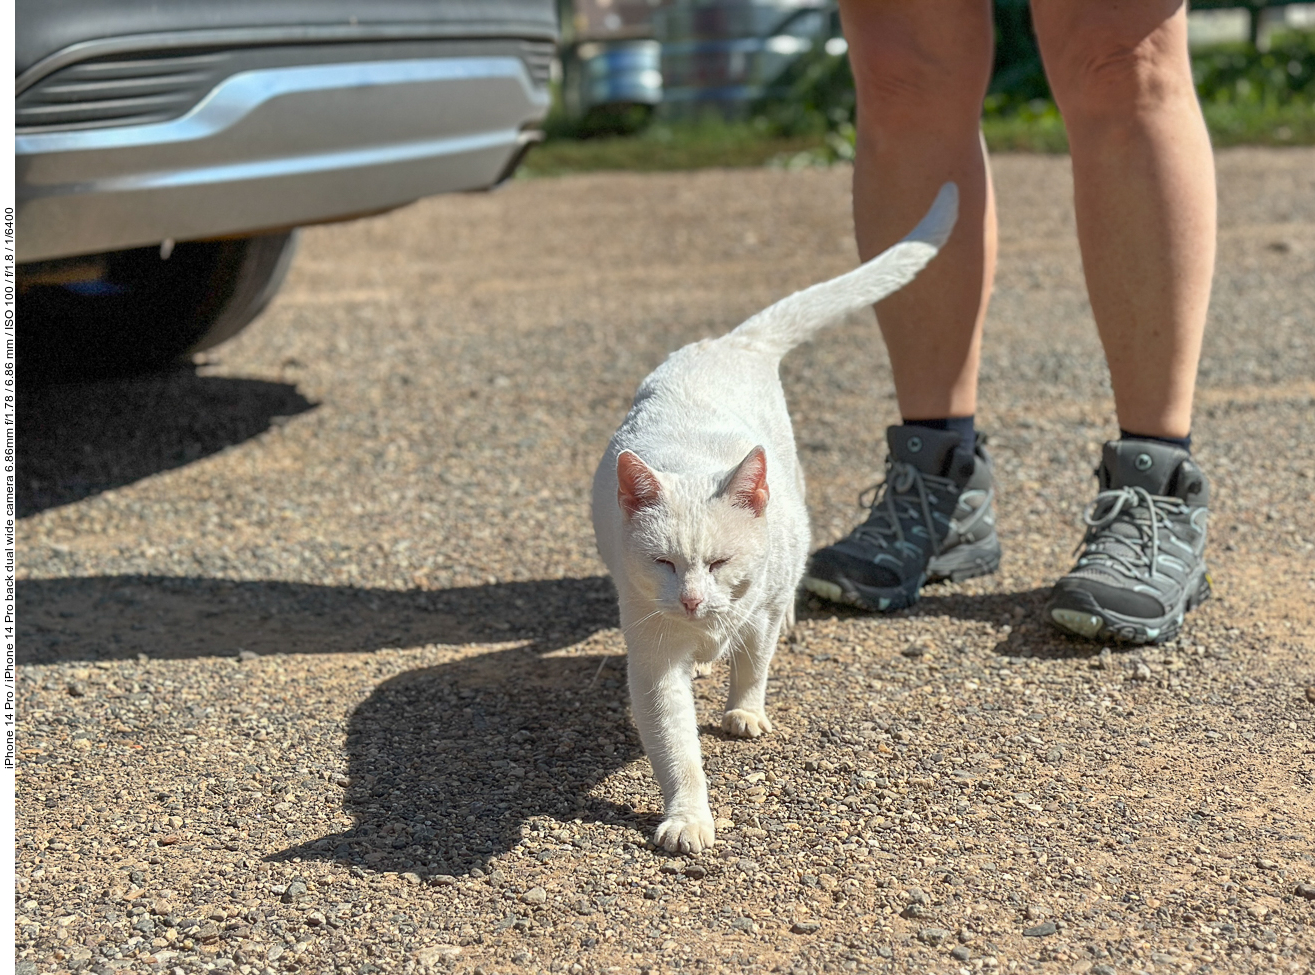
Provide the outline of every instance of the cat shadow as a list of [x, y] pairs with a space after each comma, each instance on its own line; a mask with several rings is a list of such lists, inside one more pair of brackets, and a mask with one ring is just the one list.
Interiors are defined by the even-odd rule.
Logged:
[[98, 381], [54, 384], [24, 381], [18, 386], [16, 417], [16, 513], [20, 519], [86, 498], [192, 462], [252, 438], [290, 417], [316, 408], [291, 385], [283, 382], [199, 376], [189, 367], [160, 373]]
[[[1070, 636], [1051, 626], [1045, 618], [1045, 606], [1052, 592], [1051, 586], [1019, 591], [981, 594], [943, 593], [933, 584], [923, 589], [919, 601], [907, 609], [889, 614], [889, 618], [945, 618], [994, 624], [998, 633], [1007, 625], [1010, 631], [1001, 635], [991, 649], [996, 655], [1056, 660], [1086, 659], [1097, 656], [1105, 644]], [[797, 606], [798, 619], [812, 619], [868, 617], [869, 613], [821, 603], [805, 597]]]
[[533, 651], [544, 652], [576, 644], [600, 630], [617, 626], [617, 607], [610, 581], [604, 576], [502, 583], [442, 590], [392, 590], [268, 581], [237, 581], [197, 577], [122, 575], [18, 580], [18, 661], [25, 664], [132, 658], [140, 654], [162, 659], [183, 659], [207, 656], [235, 656], [243, 650], [258, 654], [355, 652], [438, 643], [449, 644], [524, 642]]
[[[518, 647], [407, 672], [382, 683], [351, 715], [347, 737], [348, 777], [342, 808], [356, 820], [351, 829], [305, 842], [270, 856], [268, 860], [329, 860], [382, 872], [464, 875], [517, 846], [523, 826], [538, 817], [617, 823], [632, 828], [638, 843], [656, 826], [656, 818], [589, 795], [599, 782], [642, 755], [641, 745], [628, 717], [623, 657], [594, 655], [547, 657]], [[564, 848], [539, 853], [540, 861], [566, 853]], [[588, 846], [587, 833], [573, 842]]]

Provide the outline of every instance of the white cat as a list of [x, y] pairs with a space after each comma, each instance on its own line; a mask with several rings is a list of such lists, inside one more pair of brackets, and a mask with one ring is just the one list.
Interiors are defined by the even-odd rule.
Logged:
[[656, 844], [672, 852], [696, 853], [714, 844], [714, 828], [702, 765], [690, 678], [692, 667], [729, 655], [730, 689], [721, 728], [734, 736], [755, 737], [772, 730], [763, 702], [768, 669], [781, 629], [793, 624], [794, 596], [805, 566], [810, 538], [803, 479], [778, 370], [782, 355], [824, 327], [888, 295], [910, 281], [946, 240], [957, 216], [957, 187], [946, 183], [927, 216], [908, 237], [858, 269], [784, 298], [722, 337], [693, 343], [674, 353], [641, 383], [630, 411], [610, 443], [594, 479], [592, 505], [597, 545], [615, 583], [626, 644], [632, 712], [665, 801], [665, 818], [655, 833]]

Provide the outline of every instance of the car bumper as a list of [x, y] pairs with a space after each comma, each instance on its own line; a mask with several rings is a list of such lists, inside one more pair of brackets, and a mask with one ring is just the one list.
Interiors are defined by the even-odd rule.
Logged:
[[471, 56], [264, 68], [230, 75], [184, 116], [169, 121], [117, 127], [21, 134], [16, 139], [18, 259], [23, 262], [148, 245], [166, 239], [197, 239], [314, 223], [390, 208], [435, 193], [487, 188], [506, 174], [533, 135], [526, 130], [547, 115], [548, 91], [533, 82], [522, 59], [509, 56]]

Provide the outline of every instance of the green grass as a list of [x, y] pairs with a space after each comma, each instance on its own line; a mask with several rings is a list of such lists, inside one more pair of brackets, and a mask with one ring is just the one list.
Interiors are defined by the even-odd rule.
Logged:
[[1259, 105], [1205, 104], [1203, 108], [1213, 144], [1217, 147], [1244, 145], [1289, 146], [1298, 145], [1315, 145], [1315, 103], [1291, 103], [1275, 106]]
[[[1206, 103], [1202, 107], [1212, 144], [1217, 148], [1245, 145], [1282, 146], [1315, 145], [1315, 104], [1294, 102], [1282, 105], [1264, 104]], [[1058, 112], [1049, 106], [1051, 110], [1034, 114], [1014, 114], [983, 118], [982, 128], [989, 149], [994, 152], [1013, 151], [1044, 153], [1066, 153], [1068, 149], [1067, 135]]]
[[1009, 112], [993, 112], [988, 109], [982, 118], [982, 130], [988, 149], [994, 152], [1015, 151], [1045, 153], [1064, 153], [1068, 151], [1067, 134], [1061, 117], [1055, 105], [1051, 101], [1038, 99], [1022, 105]]
[[[637, 132], [586, 137], [557, 120], [549, 126], [549, 139], [531, 153], [517, 175], [531, 177], [603, 170], [662, 171], [715, 167], [802, 166], [827, 165], [853, 158], [852, 86], [843, 57], [800, 65], [789, 102], [759, 105], [754, 120], [739, 122], [703, 121], [641, 125]], [[1268, 51], [1259, 53], [1244, 44], [1226, 45], [1193, 54], [1193, 71], [1208, 129], [1214, 146], [1257, 145], [1278, 146], [1315, 145], [1315, 34], [1292, 33], [1274, 38]], [[1030, 97], [1002, 92], [987, 97], [981, 128], [991, 151], [1067, 153], [1068, 143], [1063, 121], [1049, 97]]]
[[720, 167], [758, 167], [822, 147], [825, 143], [825, 133], [791, 136], [775, 134], [752, 122], [724, 123], [703, 122], [695, 124], [655, 124], [635, 135], [605, 135], [585, 139], [553, 138], [532, 150], [517, 175], [548, 176], [604, 170], [667, 171]]
[[[719, 167], [823, 166], [847, 160], [846, 154], [835, 152], [836, 135], [825, 133], [779, 136], [751, 123], [704, 124], [696, 126], [658, 124], [636, 135], [599, 137], [587, 139], [552, 139], [533, 149], [518, 173], [518, 177], [529, 178], [598, 171], [672, 171]], [[1315, 145], [1315, 104], [1294, 103], [1285, 105], [1206, 104], [1202, 107], [1215, 148], [1243, 145], [1286, 146]], [[1067, 135], [1058, 113], [1048, 104], [1044, 111], [983, 117], [982, 128], [987, 145], [992, 152], [1067, 153]]]

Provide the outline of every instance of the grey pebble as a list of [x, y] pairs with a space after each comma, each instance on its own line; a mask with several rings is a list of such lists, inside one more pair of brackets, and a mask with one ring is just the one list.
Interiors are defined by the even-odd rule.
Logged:
[[541, 905], [545, 903], [547, 899], [546, 891], [541, 887], [536, 886], [526, 891], [520, 896], [520, 900], [524, 903], [532, 905]]
[[1055, 934], [1057, 930], [1056, 922], [1052, 920], [1048, 920], [1041, 923], [1023, 930], [1023, 935], [1027, 937], [1043, 937]]
[[951, 957], [959, 961], [964, 962], [968, 961], [971, 956], [970, 949], [961, 945], [953, 948], [950, 953]]
[[794, 933], [799, 934], [812, 934], [817, 932], [820, 928], [820, 924], [816, 921], [800, 920], [793, 923], [790, 930]]
[[929, 927], [920, 930], [917, 935], [919, 941], [930, 946], [938, 946], [950, 936], [950, 931], [940, 928]]

